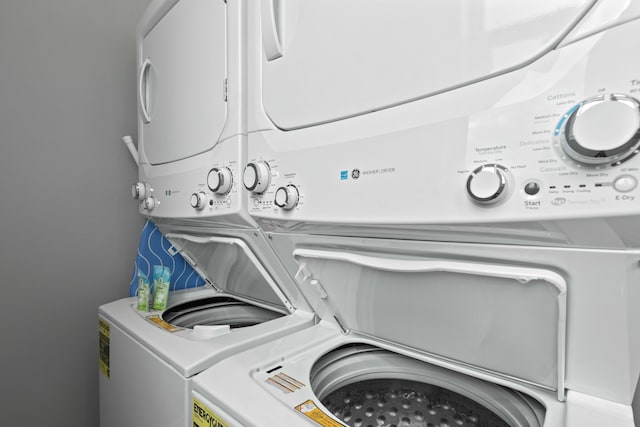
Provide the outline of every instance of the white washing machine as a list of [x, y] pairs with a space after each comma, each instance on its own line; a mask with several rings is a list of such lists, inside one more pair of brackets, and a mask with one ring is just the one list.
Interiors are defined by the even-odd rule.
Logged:
[[412, 239], [609, 248], [639, 247], [640, 177], [640, 57], [632, 53], [640, 50], [640, 2], [574, 0], [526, 2], [408, 1], [398, 2], [270, 0], [254, 4], [248, 10], [248, 99], [249, 161], [242, 179], [252, 193], [248, 211], [265, 230], [370, 236], [399, 236]]
[[100, 427], [187, 426], [190, 410], [191, 383], [197, 374], [228, 356], [246, 349], [293, 333], [313, 324], [313, 316], [302, 296], [275, 259], [268, 257], [271, 252], [262, 234], [252, 231], [228, 228], [218, 233], [211, 229], [199, 235], [191, 229], [189, 234], [173, 233], [165, 234], [173, 245], [172, 251], [180, 252], [208, 282], [206, 286], [190, 290], [172, 292], [169, 297], [169, 307], [163, 312], [141, 312], [137, 310], [136, 298], [128, 298], [103, 305], [99, 310], [100, 340]]
[[187, 218], [206, 221], [217, 226], [256, 226], [246, 213], [247, 196], [239, 178], [246, 160], [245, 107], [245, 7], [243, 1], [175, 0], [155, 0], [148, 7], [137, 28], [138, 98], [138, 146], [139, 182], [133, 186], [132, 195], [140, 201], [140, 213], [157, 218]]
[[292, 254], [287, 267], [294, 270], [301, 289], [321, 319], [317, 325], [232, 356], [199, 375], [193, 383], [192, 425], [253, 426], [305, 425], [340, 426], [541, 426], [548, 427], [635, 426], [631, 403], [639, 374], [637, 293], [634, 285], [640, 279], [639, 250], [594, 250], [486, 244], [433, 242], [274, 233], [271, 238], [279, 255]]

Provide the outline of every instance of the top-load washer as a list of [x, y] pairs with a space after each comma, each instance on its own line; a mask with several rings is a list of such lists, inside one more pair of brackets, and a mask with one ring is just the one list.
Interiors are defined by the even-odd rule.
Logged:
[[398, 236], [427, 239], [611, 248], [639, 247], [640, 173], [640, 57], [632, 53], [640, 50], [640, 2], [573, 0], [522, 3], [498, 1], [414, 1], [398, 2], [269, 0], [248, 9], [248, 102], [249, 160], [242, 179], [252, 193], [248, 211], [268, 231], [298, 230], [324, 234]]
[[[272, 233], [269, 239], [321, 319], [317, 325], [237, 354], [200, 374], [194, 381], [192, 421], [199, 427], [212, 418], [225, 426], [321, 425], [326, 427], [411, 426], [594, 427], [603, 425], [634, 427], [632, 403], [640, 369], [638, 362], [638, 293], [633, 289], [640, 278], [639, 250], [591, 250], [567, 248], [444, 242]], [[227, 393], [232, 386], [243, 393]]]
[[138, 142], [139, 182], [134, 185], [132, 191], [134, 198], [140, 200], [140, 213], [156, 218], [179, 218], [202, 219], [218, 225], [255, 226], [246, 213], [246, 195], [240, 180], [243, 165], [246, 161], [246, 143], [244, 115], [245, 101], [244, 41], [245, 23], [244, 1], [176, 0], [155, 0], [150, 4], [137, 28], [138, 102]]
[[146, 426], [185, 427], [188, 423], [192, 380], [197, 374], [227, 357], [253, 346], [288, 335], [312, 325], [314, 317], [303, 297], [274, 256], [263, 235], [253, 230], [225, 228], [216, 230], [174, 229], [170, 233], [163, 229], [172, 245], [171, 251], [180, 253], [209, 282], [205, 286], [189, 290], [171, 292], [167, 310], [146, 312], [138, 311], [136, 298], [127, 298], [102, 305], [99, 310], [100, 340], [100, 423], [101, 427]]

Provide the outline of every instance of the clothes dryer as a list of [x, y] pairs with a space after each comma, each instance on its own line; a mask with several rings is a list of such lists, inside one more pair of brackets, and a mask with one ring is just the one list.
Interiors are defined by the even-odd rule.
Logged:
[[565, 1], [518, 3], [499, 1], [386, 2], [273, 0], [252, 4], [248, 11], [249, 117], [249, 162], [242, 179], [252, 193], [248, 211], [267, 230], [419, 239], [604, 248], [639, 247], [640, 152], [640, 57], [629, 53], [640, 50], [640, 2]]
[[[593, 250], [330, 237], [313, 235], [273, 234], [270, 238], [279, 254], [292, 253], [287, 267], [294, 270], [301, 289], [322, 321], [313, 327], [234, 355], [199, 375], [194, 382], [192, 422], [199, 427], [205, 417], [229, 426], [314, 425], [330, 426], [471, 425], [569, 427], [610, 425], [634, 427], [632, 401], [638, 378], [636, 314], [626, 295], [637, 300], [632, 284], [640, 277], [637, 261], [640, 252], [625, 250]], [[586, 262], [598, 265], [598, 269], [584, 267]], [[227, 393], [231, 386], [242, 393]]]
[[190, 290], [172, 292], [169, 297], [169, 307], [161, 312], [138, 312], [135, 298], [127, 298], [101, 306], [99, 312], [101, 352], [100, 397], [100, 422], [102, 427], [142, 426], [186, 426], [189, 418], [191, 383], [197, 374], [221, 360], [245, 349], [289, 334], [312, 325], [313, 317], [298, 289], [289, 282], [274, 258], [269, 258], [270, 250], [260, 233], [230, 228], [218, 233], [208, 229], [206, 235], [173, 233], [167, 233], [167, 237], [173, 244], [172, 251], [180, 252], [208, 282], [206, 286]]
[[246, 214], [246, 195], [239, 179], [246, 159], [246, 141], [244, 116], [245, 100], [245, 75], [244, 52], [246, 24], [244, 1], [174, 0], [155, 0], [149, 5], [137, 28], [138, 100], [138, 142], [139, 182], [132, 187], [132, 195], [140, 201], [140, 213], [157, 218], [187, 218], [234, 226], [256, 226]]

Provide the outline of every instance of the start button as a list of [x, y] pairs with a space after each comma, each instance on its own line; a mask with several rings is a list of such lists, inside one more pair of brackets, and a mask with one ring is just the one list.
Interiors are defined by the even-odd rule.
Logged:
[[629, 192], [635, 189], [637, 185], [637, 179], [630, 175], [624, 175], [617, 177], [614, 181], [613, 186], [615, 190], [619, 191], [624, 193]]

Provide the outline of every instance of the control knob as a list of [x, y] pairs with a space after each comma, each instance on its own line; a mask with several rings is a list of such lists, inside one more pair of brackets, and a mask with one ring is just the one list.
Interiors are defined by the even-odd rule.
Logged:
[[636, 154], [640, 145], [640, 103], [635, 98], [621, 94], [608, 94], [586, 99], [572, 109], [561, 136], [560, 145], [563, 151], [571, 158], [580, 163], [588, 165], [598, 165], [610, 163], [615, 166], [630, 157]]
[[290, 210], [296, 207], [298, 203], [299, 199], [299, 192], [296, 186], [292, 185], [286, 185], [288, 186], [280, 187], [276, 190], [274, 203], [277, 206], [285, 210]]
[[255, 194], [260, 194], [266, 191], [270, 183], [270, 166], [264, 161], [249, 162], [244, 170], [243, 181], [245, 188]]
[[231, 170], [227, 167], [223, 167], [221, 168], [214, 168], [210, 170], [207, 179], [207, 184], [210, 190], [217, 194], [223, 195], [228, 193], [232, 189], [233, 177]]
[[470, 197], [476, 202], [482, 204], [490, 204], [495, 203], [501, 199], [506, 193], [507, 183], [507, 169], [501, 165], [495, 164], [485, 164], [474, 170], [468, 177], [466, 185], [467, 191]]
[[133, 198], [137, 200], [141, 200], [145, 198], [146, 192], [146, 186], [143, 182], [139, 182], [137, 183], [132, 185], [131, 192]]
[[190, 203], [193, 208], [198, 210], [202, 210], [205, 206], [207, 201], [207, 197], [205, 193], [203, 192], [192, 193], [190, 200]]
[[150, 196], [145, 198], [142, 202], [142, 206], [144, 210], [150, 211], [154, 209], [158, 203], [154, 197]]

